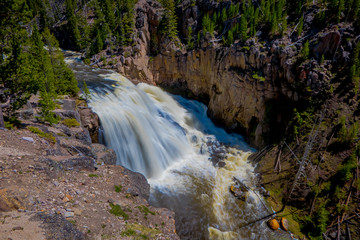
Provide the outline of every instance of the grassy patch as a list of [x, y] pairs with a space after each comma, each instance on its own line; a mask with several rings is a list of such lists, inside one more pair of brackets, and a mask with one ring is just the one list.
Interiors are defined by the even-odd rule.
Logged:
[[260, 76], [256, 73], [252, 75], [253, 78], [260, 81], [260, 82], [264, 82], [265, 80], [265, 78], [261, 76]]
[[136, 235], [136, 231], [132, 229], [128, 229], [124, 231], [121, 233], [121, 236], [124, 236], [122, 237], [127, 236], [135, 236]]
[[9, 122], [5, 121], [4, 124], [5, 122], [5, 128], [11, 130], [14, 128], [14, 124], [13, 124]]
[[142, 205], [141, 206], [137, 206], [137, 207], [146, 217], [148, 214], [155, 215], [156, 213], [149, 210], [146, 206]]
[[92, 177], [97, 177], [95, 178], [101, 177], [99, 175], [95, 174], [90, 174], [87, 176]]
[[[138, 224], [128, 224], [126, 230], [121, 233], [122, 236], [134, 236], [136, 235], [135, 239], [156, 239], [156, 235], [161, 233], [161, 231], [157, 229], [149, 228], [145, 226]], [[126, 234], [134, 234], [132, 235], [124, 235]]]
[[68, 119], [64, 119], [62, 122], [63, 124], [70, 128], [73, 127], [79, 127], [80, 125], [80, 124], [76, 119], [72, 118]]
[[120, 185], [114, 185], [115, 192], [119, 193], [120, 192], [122, 191], [122, 186]]
[[109, 204], [111, 208], [111, 209], [108, 211], [112, 214], [116, 216], [121, 216], [125, 219], [123, 220], [128, 220], [129, 218], [128, 214], [124, 212], [124, 211], [121, 207], [121, 206], [117, 204], [115, 205], [111, 203], [109, 203]]
[[28, 127], [27, 127], [30, 132], [31, 130], [31, 132], [36, 134], [40, 137], [44, 138], [53, 143], [57, 142], [56, 141], [56, 139], [52, 134], [48, 133], [44, 133], [43, 131], [36, 127], [30, 126]]

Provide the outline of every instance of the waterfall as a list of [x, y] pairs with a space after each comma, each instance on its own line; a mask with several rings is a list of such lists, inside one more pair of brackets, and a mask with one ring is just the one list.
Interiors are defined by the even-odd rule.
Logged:
[[[142, 173], [148, 178], [155, 178], [160, 176], [168, 166], [177, 161], [193, 150], [188, 143], [185, 130], [174, 120], [173, 116], [165, 111], [158, 105], [153, 104], [153, 100], [143, 91], [139, 88], [135, 86], [129, 81], [115, 74], [103, 75], [104, 78], [118, 80], [115, 91], [108, 90], [104, 93], [98, 94], [93, 91], [90, 106], [99, 116], [103, 130], [106, 145], [115, 150], [117, 157], [117, 163], [135, 171]], [[159, 95], [158, 101], [164, 101], [169, 100], [164, 96]], [[174, 108], [178, 106], [173, 102]]]
[[109, 70], [93, 69], [85, 65], [75, 56], [66, 60], [71, 66], [80, 82], [85, 80], [91, 92], [90, 107], [99, 115], [106, 145], [115, 150], [117, 157], [117, 163], [145, 175], [151, 186], [150, 203], [155, 206], [168, 208], [176, 212], [176, 231], [182, 239], [289, 239], [287, 234], [272, 231], [267, 228], [265, 221], [248, 226], [246, 224], [268, 214], [268, 212], [255, 192], [251, 192], [244, 203], [237, 199], [229, 191], [234, 176], [252, 189], [256, 189], [256, 179], [253, 166], [246, 159], [254, 149], [250, 149], [239, 134], [230, 134], [214, 125], [206, 115], [207, 107], [199, 102], [171, 95], [157, 87], [142, 83], [135, 85], [119, 74]]

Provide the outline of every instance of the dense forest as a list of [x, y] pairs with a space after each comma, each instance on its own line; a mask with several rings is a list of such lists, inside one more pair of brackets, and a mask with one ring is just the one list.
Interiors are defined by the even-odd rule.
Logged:
[[[335, 167], [326, 165], [321, 175], [304, 180], [309, 190], [305, 200], [290, 203], [294, 219], [299, 223], [301, 232], [311, 239], [322, 239], [331, 227], [350, 218], [357, 221], [350, 224], [351, 232], [359, 226], [359, 193], [360, 189], [359, 166], [360, 149], [359, 138], [359, 112], [358, 108], [360, 72], [360, 0], [302, 0], [296, 1], [278, 0], [244, 1], [166, 0], [159, 0], [162, 12], [159, 28], [151, 35], [149, 56], [153, 57], [161, 52], [161, 43], [170, 42], [187, 51], [206, 48], [205, 42], [225, 48], [239, 43], [247, 51], [247, 41], [256, 41], [271, 47], [272, 42], [284, 38], [291, 39], [292, 44], [286, 47], [296, 49], [296, 66], [307, 65], [314, 60], [319, 66], [325, 66], [332, 74], [329, 83], [322, 93], [315, 96], [311, 94], [311, 90], [299, 84], [308, 94], [303, 101], [292, 109], [286, 127], [286, 134], [279, 134], [272, 143], [282, 149], [287, 141], [294, 148], [307, 145], [314, 128], [319, 125], [328, 145], [317, 144], [318, 149], [310, 154], [310, 163], [321, 168], [327, 156], [330, 163], [336, 162]], [[39, 93], [42, 112], [39, 120], [54, 124], [58, 121], [52, 112], [57, 96], [67, 94], [76, 95], [79, 90], [73, 74], [64, 61], [64, 57], [59, 47], [84, 52], [84, 62], [88, 64], [99, 60], [99, 52], [109, 56], [126, 55], [125, 47], [134, 47], [141, 34], [137, 31], [136, 8], [137, 0], [2, 0], [0, 4], [0, 73], [0, 103], [5, 103], [9, 98], [11, 103], [5, 115], [7, 125], [17, 121], [10, 114], [23, 106], [32, 94]], [[337, 45], [335, 52], [318, 55], [312, 50], [317, 43], [311, 37], [330, 28], [336, 28], [345, 42], [344, 46]], [[319, 123], [318, 114], [326, 102], [331, 107], [329, 101], [334, 98], [347, 96], [340, 109], [333, 109], [332, 113]], [[185, 5], [190, 7], [199, 6], [200, 21], [182, 25], [182, 10]], [[252, 77], [259, 81], [265, 81], [264, 73], [255, 71]], [[338, 48], [349, 48], [347, 57], [340, 56]], [[352, 29], [351, 38], [347, 36], [344, 29]], [[277, 197], [285, 201], [286, 196], [284, 192]], [[310, 15], [312, 24], [306, 24]]]

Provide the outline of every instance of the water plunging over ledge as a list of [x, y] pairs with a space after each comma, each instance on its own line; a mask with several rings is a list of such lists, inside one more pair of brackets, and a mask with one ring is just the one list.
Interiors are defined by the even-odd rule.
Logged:
[[99, 116], [103, 130], [105, 144], [116, 151], [117, 157], [117, 163], [145, 175], [151, 186], [150, 203], [155, 206], [168, 208], [176, 212], [176, 231], [182, 239], [289, 239], [287, 234], [270, 231], [264, 221], [245, 227], [241, 227], [269, 213], [254, 192], [250, 192], [249, 196], [244, 203], [237, 199], [230, 193], [229, 188], [233, 181], [234, 176], [251, 188], [255, 190], [255, 180], [254, 167], [246, 161], [252, 151], [238, 134], [228, 134], [223, 129], [216, 127], [206, 115], [206, 107], [198, 102], [171, 95], [156, 87], [141, 83], [136, 86], [119, 74], [109, 70], [93, 69], [83, 64], [76, 55], [67, 58], [79, 81], [86, 81], [91, 93], [90, 106]]

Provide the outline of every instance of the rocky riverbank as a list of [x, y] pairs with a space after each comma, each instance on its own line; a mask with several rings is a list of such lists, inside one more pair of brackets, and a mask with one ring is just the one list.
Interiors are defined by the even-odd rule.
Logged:
[[[21, 122], [11, 130], [5, 129], [0, 129], [0, 219], [1, 223], [0, 238], [5, 240], [14, 239], [127, 239], [139, 238], [150, 239], [178, 239], [175, 229], [173, 212], [166, 209], [155, 208], [149, 205], [147, 201], [150, 187], [145, 177], [140, 174], [116, 165], [116, 156], [113, 150], [108, 149], [103, 145], [91, 142], [97, 139], [96, 133], [99, 127], [97, 117], [80, 101], [66, 97], [58, 101], [58, 107], [55, 112], [61, 120], [58, 124], [51, 126], [39, 123], [36, 119], [37, 111], [37, 100], [34, 96], [29, 102], [26, 107], [17, 113]], [[89, 131], [95, 134], [90, 135]]]

